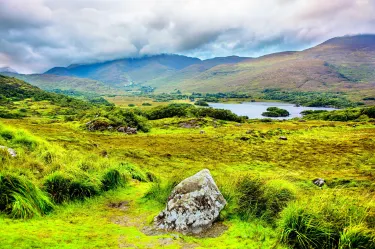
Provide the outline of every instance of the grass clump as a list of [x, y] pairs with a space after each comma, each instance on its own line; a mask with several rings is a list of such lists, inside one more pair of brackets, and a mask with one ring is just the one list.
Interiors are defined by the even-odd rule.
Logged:
[[131, 177], [133, 179], [137, 180], [141, 182], [148, 182], [148, 176], [138, 167], [134, 165], [126, 163], [121, 163], [120, 166], [120, 168], [127, 172]]
[[237, 211], [240, 217], [245, 220], [254, 217], [261, 218], [267, 221], [272, 222], [276, 219], [281, 211], [286, 207], [288, 203], [296, 198], [296, 188], [291, 184], [283, 180], [273, 180], [266, 182], [259, 178], [253, 178], [245, 175], [237, 184], [238, 194], [238, 204]]
[[49, 176], [48, 176], [44, 183], [44, 188], [50, 195], [54, 202], [59, 204], [67, 201], [80, 200], [94, 196], [99, 194], [99, 187], [87, 180], [74, 180], [70, 177], [65, 176], [60, 173], [55, 173]]
[[351, 226], [347, 228], [341, 233], [340, 240], [338, 248], [341, 249], [362, 249], [375, 248], [375, 236], [374, 232], [362, 225], [357, 225], [355, 226]]
[[367, 212], [365, 207], [360, 206], [351, 199], [334, 195], [324, 194], [324, 195], [306, 199], [302, 201], [294, 202], [282, 211], [279, 223], [280, 230], [280, 241], [290, 247], [299, 249], [312, 248], [326, 249], [333, 248], [361, 248], [360, 245], [367, 245], [363, 248], [375, 248], [373, 237], [369, 232], [365, 225], [366, 221]]
[[174, 188], [179, 182], [178, 180], [171, 180], [167, 181], [163, 184], [159, 182], [154, 182], [144, 196], [144, 198], [150, 200], [154, 200], [159, 203], [165, 205], [171, 193]]
[[104, 175], [102, 178], [101, 182], [102, 184], [102, 190], [105, 191], [111, 190], [116, 188], [125, 186], [127, 180], [125, 176], [118, 171], [120, 170], [114, 169], [109, 169]]
[[0, 174], [0, 210], [8, 214], [14, 218], [23, 218], [21, 219], [30, 218], [36, 216], [41, 216], [53, 210], [54, 206], [50, 200], [43, 191], [42, 191], [32, 183], [23, 177], [7, 174]]

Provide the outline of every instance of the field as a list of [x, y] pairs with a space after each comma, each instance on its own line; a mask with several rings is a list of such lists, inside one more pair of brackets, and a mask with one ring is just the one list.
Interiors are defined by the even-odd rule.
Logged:
[[[281, 225], [286, 213], [276, 214], [271, 220], [255, 215], [244, 218], [239, 211], [237, 183], [244, 177], [256, 178], [266, 182], [279, 182], [290, 185], [296, 192], [296, 197], [289, 205], [300, 205], [309, 200], [331, 201], [335, 207], [330, 211], [340, 213], [340, 219], [353, 220], [344, 226], [348, 229], [358, 226], [373, 232], [374, 227], [375, 155], [375, 126], [372, 122], [284, 121], [271, 122], [251, 121], [243, 123], [216, 120], [209, 118], [198, 119], [190, 118], [165, 118], [151, 121], [151, 132], [128, 135], [115, 132], [88, 132], [77, 121], [67, 122], [57, 119], [31, 117], [22, 119], [2, 119], [3, 129], [0, 134], [9, 129], [16, 133], [23, 129], [29, 131], [25, 134], [38, 142], [33, 148], [21, 143], [12, 145], [21, 153], [18, 158], [2, 160], [3, 164], [0, 168], [1, 172], [21, 172], [40, 188], [47, 177], [57, 171], [80, 178], [85, 177], [97, 180], [104, 171], [121, 163], [127, 163], [141, 172], [149, 172], [159, 178], [162, 184], [175, 179], [182, 179], [206, 167], [210, 170], [229, 204], [222, 213], [218, 226], [202, 238], [172, 233], [151, 233], [147, 230], [154, 216], [164, 208], [164, 202], [144, 197], [156, 183], [132, 178], [126, 185], [80, 201], [69, 201], [55, 207], [53, 211], [45, 215], [28, 219], [13, 219], [7, 215], [0, 216], [0, 238], [1, 248], [283, 248], [294, 247], [280, 238]], [[321, 189], [312, 184], [312, 179], [322, 176], [328, 184]], [[196, 122], [200, 128], [182, 128], [181, 123]], [[345, 213], [352, 202], [359, 211], [355, 214]], [[312, 203], [315, 208], [328, 203]], [[45, 152], [51, 153], [50, 160], [46, 160]], [[362, 206], [366, 211], [366, 215], [359, 214]], [[280, 140], [279, 136], [286, 136], [287, 140]]]

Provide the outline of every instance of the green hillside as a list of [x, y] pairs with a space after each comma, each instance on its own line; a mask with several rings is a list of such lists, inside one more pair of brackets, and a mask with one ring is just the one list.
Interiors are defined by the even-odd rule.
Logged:
[[99, 95], [119, 93], [118, 89], [115, 89], [101, 82], [94, 80], [83, 78], [74, 77], [66, 76], [53, 75], [37, 74], [28, 74], [4, 73], [0, 73], [7, 76], [14, 77], [29, 83], [40, 88], [44, 90], [50, 91], [58, 89], [61, 90], [72, 90], [86, 94], [94, 94]]
[[364, 35], [360, 36], [335, 38], [313, 48], [300, 52], [287, 52], [268, 55], [234, 64], [216, 66], [207, 70], [193, 70], [189, 72], [190, 67], [167, 77], [161, 77], [147, 82], [148, 86], [156, 87], [156, 92], [169, 92], [177, 89], [187, 92], [222, 92], [237, 91], [250, 92], [273, 88], [287, 89], [305, 91], [333, 92], [340, 91], [348, 92], [354, 95], [363, 95], [363, 97], [373, 97], [375, 93], [375, 49], [373, 45], [375, 41], [375, 35]]

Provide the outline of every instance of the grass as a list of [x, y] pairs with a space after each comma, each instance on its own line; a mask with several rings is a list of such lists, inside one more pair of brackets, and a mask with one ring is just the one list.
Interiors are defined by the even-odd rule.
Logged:
[[[26, 180], [34, 189], [51, 203], [54, 209], [44, 213], [39, 201], [34, 203], [20, 191], [13, 198], [15, 217], [30, 218], [24, 221], [13, 219], [10, 207], [0, 215], [0, 240], [3, 248], [113, 248], [124, 247], [181, 248], [187, 246], [202, 248], [288, 248], [325, 248], [333, 245], [337, 248], [372, 248], [375, 219], [373, 199], [374, 183], [374, 171], [375, 130], [372, 122], [337, 122], [310, 120], [306, 122], [288, 121], [251, 121], [239, 124], [227, 121], [220, 122], [207, 117], [199, 121], [200, 128], [182, 128], [180, 122], [190, 122], [191, 118], [172, 118], [150, 121], [152, 128], [150, 132], [129, 135], [113, 132], [90, 132], [82, 129], [80, 122], [55, 119], [34, 116], [20, 120], [3, 119], [0, 128], [0, 144], [15, 149], [19, 156], [12, 159], [0, 150], [0, 171], [2, 175], [11, 175]], [[229, 228], [221, 236], [213, 238], [198, 238], [180, 235], [176, 240], [171, 234], [148, 236], [141, 232], [162, 209], [173, 187], [182, 179], [204, 168], [209, 169], [228, 203], [219, 219]], [[328, 184], [321, 189], [312, 184], [311, 180], [322, 176]], [[120, 203], [128, 203], [124, 209], [114, 208]], [[289, 140], [278, 140], [281, 135]], [[201, 129], [205, 129], [205, 134], [200, 134]]]

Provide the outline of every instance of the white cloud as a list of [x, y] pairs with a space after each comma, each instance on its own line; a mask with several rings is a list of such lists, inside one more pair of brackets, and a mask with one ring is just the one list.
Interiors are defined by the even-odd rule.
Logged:
[[0, 0], [0, 65], [8, 64], [15, 69], [27, 72], [43, 71], [53, 66], [65, 66], [71, 63], [93, 62], [146, 54], [169, 53], [177, 53], [203, 57], [222, 56], [236, 54], [246, 56], [256, 56], [277, 51], [302, 49], [335, 36], [359, 33], [375, 33], [375, 1], [359, 0], [265, 0], [259, 1], [237, 0], [108, 0]]

